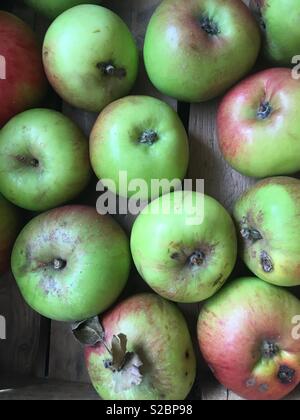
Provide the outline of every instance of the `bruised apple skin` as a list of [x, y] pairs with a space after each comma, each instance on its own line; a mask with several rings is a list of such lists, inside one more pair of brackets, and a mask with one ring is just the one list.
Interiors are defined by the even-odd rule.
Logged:
[[275, 68], [260, 72], [243, 81], [235, 87], [226, 95], [221, 104], [218, 112], [217, 125], [220, 148], [225, 158], [234, 169], [245, 175], [258, 178], [279, 175], [287, 175], [292, 174], [300, 170], [300, 161], [298, 157], [300, 153], [300, 124], [298, 110], [300, 106], [300, 81], [293, 79], [291, 70], [287, 68]]
[[126, 284], [129, 273], [131, 262], [128, 239], [123, 231], [115, 221], [109, 216], [100, 216], [92, 207], [78, 206], [66, 206], [43, 214], [32, 220], [21, 232], [15, 244], [12, 255], [12, 270], [22, 295], [27, 303], [37, 312], [55, 321], [71, 322], [92, 317], [104, 311], [116, 300]]
[[217, 379], [225, 386], [244, 398], [252, 400], [277, 400], [283, 398], [291, 392], [300, 383], [300, 339], [293, 338], [294, 318], [300, 315], [300, 303], [298, 299], [284, 289], [270, 285], [256, 278], [243, 278], [235, 281], [227, 286], [206, 303], [200, 314], [198, 325], [198, 337], [201, 351]]
[[101, 0], [25, 0], [25, 3], [36, 11], [42, 14], [50, 19], [55, 19], [59, 15], [68, 9], [80, 5], [88, 3], [89, 4], [99, 4]]
[[0, 71], [1, 75], [0, 80], [0, 128], [13, 116], [25, 110], [39, 105], [46, 93], [47, 89], [47, 83], [43, 68], [40, 49], [35, 35], [29, 26], [19, 18], [7, 12], [0, 11]]
[[300, 55], [300, 27], [299, 23], [300, 19], [300, 4], [298, 0], [250, 0], [250, 7], [254, 13], [261, 27], [264, 40], [263, 51], [268, 59], [275, 64], [291, 66], [293, 57]]
[[17, 236], [19, 228], [19, 215], [17, 209], [6, 200], [0, 194], [0, 275], [4, 274], [9, 267], [10, 263], [10, 256], [12, 247], [15, 240]]
[[131, 250], [135, 264], [141, 276], [153, 290], [165, 298], [182, 303], [194, 303], [207, 299], [222, 287], [233, 270], [237, 255], [237, 242], [234, 224], [229, 214], [217, 201], [210, 197], [199, 193], [187, 191], [178, 191], [166, 195], [154, 201], [144, 209], [135, 222], [131, 237]]
[[69, 118], [58, 112], [46, 109], [34, 109], [23, 112], [11, 119], [3, 128], [0, 133], [0, 191], [9, 201], [22, 208], [33, 211], [44, 211], [67, 202], [76, 197], [87, 185], [91, 176], [88, 141], [82, 132]]
[[152, 17], [146, 33], [144, 52], [145, 63], [147, 72], [153, 84], [163, 93], [182, 101], [191, 102], [202, 102], [218, 96], [224, 92], [251, 70], [256, 61], [260, 49], [261, 41], [259, 28], [248, 8], [239, 0], [163, 0]]
[[68, 10], [59, 16], [52, 24], [46, 34], [43, 49], [43, 57], [44, 65], [48, 79], [55, 90], [69, 104], [87, 111], [99, 112], [110, 103], [119, 98], [127, 95], [133, 86], [137, 76], [139, 59], [137, 46], [133, 37], [128, 28], [121, 18], [113, 12], [103, 7], [95, 5], [81, 5]]
[[[104, 400], [184, 400], [189, 393], [194, 383], [196, 372], [196, 362], [192, 342], [185, 319], [177, 307], [154, 294], [142, 294], [130, 298], [121, 303], [107, 314], [102, 321], [105, 334], [105, 345], [101, 344], [87, 348], [85, 355], [88, 370], [95, 389]], [[128, 351], [136, 353], [141, 362], [139, 384], [131, 384], [130, 379], [123, 390], [124, 384], [119, 383], [113, 372], [109, 368], [108, 360], [110, 356], [106, 348], [110, 348], [113, 337], [121, 334], [127, 335]]]
[[[117, 186], [117, 193], [123, 196], [130, 197], [134, 194], [135, 199], [147, 200], [151, 197], [156, 199], [159, 194], [151, 190], [152, 180], [167, 180], [171, 182], [176, 179], [179, 183], [187, 173], [189, 157], [189, 147], [187, 133], [177, 113], [167, 104], [155, 98], [144, 96], [130, 96], [119, 100], [108, 106], [100, 115], [93, 129], [90, 140], [90, 155], [93, 168], [99, 179], [106, 179], [113, 180]], [[148, 191], [135, 193], [128, 190], [122, 191], [119, 184], [120, 171], [126, 171], [128, 183], [140, 178], [146, 182]], [[167, 188], [161, 192], [165, 193], [170, 190]]]
[[280, 286], [295, 286], [300, 285], [300, 228], [299, 224], [300, 204], [300, 180], [287, 177], [276, 177], [261, 181], [240, 197], [234, 207], [234, 218], [238, 229], [241, 246], [241, 256], [250, 270], [260, 278], [270, 283]]

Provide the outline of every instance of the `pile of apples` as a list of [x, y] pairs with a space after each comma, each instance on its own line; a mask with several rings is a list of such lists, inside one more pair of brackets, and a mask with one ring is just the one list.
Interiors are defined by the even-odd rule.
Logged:
[[[191, 336], [185, 320], [175, 303], [205, 302], [200, 313], [197, 332], [200, 349], [212, 371], [222, 384], [247, 399], [280, 399], [290, 393], [300, 382], [300, 301], [285, 288], [300, 285], [300, 181], [286, 176], [300, 171], [300, 83], [297, 72], [290, 68], [300, 50], [300, 5], [298, 0], [252, 0], [249, 8], [240, 0], [163, 0], [153, 15], [146, 32], [144, 56], [148, 77], [159, 91], [180, 101], [201, 102], [225, 94], [219, 109], [217, 121], [219, 144], [225, 158], [233, 168], [248, 176], [264, 179], [243, 194], [234, 206], [233, 217], [214, 199], [198, 192], [161, 190], [135, 220], [130, 239], [111, 216], [98, 214], [95, 208], [68, 204], [86, 190], [93, 170], [99, 179], [115, 181], [117, 195], [148, 201], [149, 195], [122, 190], [118, 184], [120, 171], [126, 171], [129, 181], [142, 178], [149, 187], [152, 179], [184, 180], [189, 160], [188, 136], [176, 112], [161, 100], [145, 96], [128, 96], [138, 75], [139, 55], [135, 40], [124, 22], [108, 8], [74, 0], [24, 0], [28, 5], [54, 20], [46, 33], [42, 52], [32, 30], [18, 18], [0, 10], [0, 52], [1, 58], [0, 107], [0, 270], [3, 274], [10, 266], [24, 299], [37, 312], [53, 320], [73, 323], [74, 336], [85, 344], [87, 367], [95, 388], [103, 399], [185, 400], [192, 388], [196, 375], [196, 359]], [[82, 110], [100, 113], [88, 141], [83, 133], [69, 118], [54, 110], [41, 108], [49, 83], [64, 101]], [[118, 299], [128, 280], [133, 259], [141, 276], [154, 292], [131, 297], [106, 312]], [[254, 276], [227, 282], [235, 267], [238, 252]], [[261, 71], [240, 82], [253, 68], [260, 54], [260, 64], [268, 62], [271, 69]], [[20, 208], [37, 213], [21, 231]], [[193, 212], [200, 198], [204, 209], [203, 218]]]

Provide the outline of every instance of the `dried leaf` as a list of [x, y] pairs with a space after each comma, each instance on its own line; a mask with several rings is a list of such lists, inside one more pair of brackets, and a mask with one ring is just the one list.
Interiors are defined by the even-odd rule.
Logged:
[[113, 379], [115, 383], [115, 392], [117, 393], [131, 389], [133, 386], [137, 386], [141, 384], [143, 377], [140, 371], [140, 369], [143, 364], [140, 359], [136, 353], [126, 353], [126, 359], [125, 363], [120, 371], [115, 371], [113, 374]]
[[115, 370], [119, 371], [123, 366], [125, 362], [126, 355], [127, 349], [127, 339], [126, 335], [122, 334], [117, 335], [119, 336], [114, 336], [112, 340], [112, 345], [111, 349], [112, 357], [112, 366], [113, 370]]
[[72, 331], [76, 339], [82, 344], [86, 346], [93, 346], [104, 341], [104, 330], [102, 326], [99, 321], [98, 317], [96, 317], [83, 321], [76, 322], [72, 326]]

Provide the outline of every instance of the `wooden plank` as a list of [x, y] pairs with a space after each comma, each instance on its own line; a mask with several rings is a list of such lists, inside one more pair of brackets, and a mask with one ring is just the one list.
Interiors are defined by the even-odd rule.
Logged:
[[33, 385], [22, 387], [15, 389], [8, 389], [0, 391], [0, 400], [4, 401], [11, 400], [9, 401], [22, 400], [65, 400], [69, 401], [82, 400], [86, 401], [89, 400], [99, 400], [99, 397], [91, 385], [87, 384], [74, 383], [57, 381], [40, 381]]
[[210, 102], [201, 104], [195, 104], [191, 105], [189, 130], [191, 146], [191, 156], [189, 176], [193, 179], [205, 179], [205, 192], [220, 201], [227, 209], [231, 210], [237, 198], [248, 188], [255, 183], [254, 179], [247, 178], [233, 170], [225, 161], [219, 148], [216, 129], [216, 117], [219, 101], [215, 100]]
[[6, 323], [6, 340], [0, 340], [0, 370], [1, 374], [6, 373], [12, 373], [30, 375], [37, 371], [38, 375], [43, 373], [43, 367], [36, 364], [39, 352], [40, 340], [40, 317], [29, 308], [24, 302], [19, 292], [14, 279], [11, 274], [7, 274], [0, 279], [0, 314], [5, 317]]

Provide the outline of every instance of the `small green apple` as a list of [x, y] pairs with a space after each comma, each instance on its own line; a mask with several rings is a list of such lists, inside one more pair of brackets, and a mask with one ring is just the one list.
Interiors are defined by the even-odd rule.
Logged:
[[78, 127], [68, 118], [62, 114], [52, 110], [42, 109], [33, 109], [18, 115], [8, 122], [0, 133], [0, 192], [10, 201], [20, 207], [35, 211], [44, 211], [66, 202], [77, 196], [86, 186], [90, 178], [91, 171], [88, 153], [88, 142]]
[[250, 6], [257, 17], [261, 27], [265, 42], [264, 45], [264, 52], [268, 59], [277, 64], [291, 66], [293, 57], [300, 55], [300, 5], [299, 0], [250, 0]]
[[21, 232], [15, 244], [12, 255], [12, 270], [22, 295], [27, 303], [37, 312], [53, 320], [71, 322], [93, 317], [107, 309], [117, 298], [125, 286], [129, 273], [131, 262], [128, 239], [123, 231], [115, 221], [109, 216], [100, 216], [92, 207], [78, 206], [66, 206], [43, 214], [32, 220]]
[[74, 106], [89, 111], [100, 112], [106, 105], [119, 98], [128, 94], [136, 80], [138, 69], [138, 50], [134, 39], [128, 28], [121, 18], [111, 11], [103, 7], [94, 5], [81, 5], [66, 11], [55, 20], [47, 31], [44, 42], [43, 53], [44, 66], [49, 80], [53, 87], [64, 100]]
[[300, 181], [296, 179], [287, 177], [276, 177], [263, 180], [242, 195], [235, 205], [234, 216], [239, 232], [240, 241], [242, 245], [241, 254], [249, 269], [260, 278], [270, 283], [280, 286], [295, 286], [300, 285], [300, 222], [299, 218], [300, 210]]
[[55, 19], [59, 15], [68, 9], [69, 9], [78, 5], [87, 4], [99, 4], [102, 0], [24, 0], [27, 5], [31, 7], [36, 11], [44, 15], [50, 19]]
[[12, 247], [17, 235], [19, 226], [19, 217], [17, 209], [12, 205], [8, 202], [0, 194], [0, 275], [4, 273], [8, 269], [10, 261], [10, 255]]
[[[120, 191], [119, 180], [121, 171], [126, 171], [129, 182], [139, 179], [145, 180], [148, 189], [135, 194], [135, 198], [143, 200], [150, 198], [157, 198], [158, 194], [151, 188], [151, 181], [156, 180], [167, 180], [171, 182], [176, 179], [181, 181], [187, 172], [189, 156], [188, 138], [182, 122], [174, 110], [167, 104], [157, 99], [144, 96], [132, 96], [118, 100], [107, 107], [100, 115], [92, 131], [90, 143], [90, 151], [92, 166], [99, 179], [106, 179], [113, 180], [117, 187], [117, 193], [129, 197], [134, 194], [133, 190]], [[165, 193], [170, 192], [170, 188], [161, 192]]]
[[216, 200], [200, 193], [185, 191], [177, 191], [174, 193], [168, 194], [154, 201], [144, 209], [134, 224], [131, 239], [131, 248], [134, 261], [141, 276], [156, 292], [166, 298], [177, 302], [186, 303], [199, 302], [211, 296], [222, 287], [233, 270], [237, 255], [237, 243], [234, 225], [230, 216], [227, 212]]

